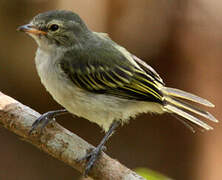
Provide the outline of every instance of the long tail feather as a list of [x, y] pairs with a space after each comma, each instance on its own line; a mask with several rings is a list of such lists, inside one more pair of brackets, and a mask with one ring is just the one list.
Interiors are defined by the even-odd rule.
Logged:
[[214, 122], [218, 122], [218, 121], [213, 115], [206, 111], [198, 108], [182, 100], [183, 99], [198, 103], [209, 107], [215, 107], [212, 103], [207, 100], [187, 92], [177, 89], [165, 87], [161, 90], [164, 94], [164, 98], [165, 102], [164, 108], [169, 112], [175, 113], [176, 114], [182, 117], [199, 126], [207, 130], [209, 130], [213, 129], [212, 127], [207, 124], [196, 117], [195, 116], [195, 115], [199, 115], [208, 119]]
[[190, 120], [191, 122], [196, 124], [207, 130], [212, 130], [213, 128], [207, 124], [197, 118], [190, 114], [182, 110], [177, 107], [170, 104], [163, 106], [168, 110], [185, 118], [186, 119]]
[[214, 122], [218, 122], [218, 121], [213, 115], [206, 111], [198, 108], [192, 105], [178, 99], [171, 97], [167, 98], [169, 97], [166, 98], [167, 102], [168, 102], [175, 105], [175, 106], [180, 108], [183, 109], [184, 109], [193, 113], [195, 113], [208, 119]]
[[188, 100], [198, 103], [199, 103], [206, 106], [210, 107], [214, 107], [214, 104], [213, 104], [207, 100], [196, 95], [186, 92], [182, 90], [177, 89], [173, 88], [165, 87], [164, 86], [163, 91], [170, 96], [177, 97]]

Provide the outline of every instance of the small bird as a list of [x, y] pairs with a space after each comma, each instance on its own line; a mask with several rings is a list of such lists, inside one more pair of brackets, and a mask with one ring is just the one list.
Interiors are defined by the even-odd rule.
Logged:
[[207, 100], [187, 92], [173, 88], [166, 87], [162, 79], [154, 69], [143, 61], [112, 40], [107, 34], [95, 32], [91, 31], [77, 14], [73, 12], [64, 10], [56, 10], [39, 14], [33, 18], [29, 24], [19, 27], [18, 30], [26, 33], [32, 37], [38, 44], [35, 60], [36, 67], [42, 83], [46, 89], [58, 103], [62, 105], [65, 109], [47, 112], [37, 119], [33, 124], [30, 133], [38, 127], [44, 128], [54, 117], [68, 112], [86, 119], [99, 125], [106, 133], [100, 144], [85, 156], [81, 160], [87, 160], [85, 174], [87, 175], [103, 149], [105, 143], [117, 127], [127, 122], [132, 118], [141, 113], [168, 113], [177, 115], [183, 118], [185, 125], [194, 130], [192, 125], [196, 125], [206, 130], [214, 129], [194, 115], [201, 116], [217, 123], [216, 118], [208, 112], [188, 103], [189, 101], [201, 104], [210, 107], [215, 107], [212, 103]]

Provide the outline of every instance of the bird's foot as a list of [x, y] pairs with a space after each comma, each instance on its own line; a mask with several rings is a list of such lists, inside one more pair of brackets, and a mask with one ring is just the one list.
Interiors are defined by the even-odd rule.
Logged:
[[55, 111], [50, 111], [48, 112], [47, 112], [41, 115], [40, 117], [36, 119], [34, 123], [33, 123], [30, 132], [29, 130], [29, 135], [35, 130], [36, 130], [39, 125], [41, 124], [40, 128], [41, 132], [42, 132], [42, 131], [47, 125], [47, 124], [53, 120], [55, 120], [54, 114], [55, 116]]
[[35, 130], [36, 130], [39, 125], [40, 124], [41, 124], [40, 129], [41, 129], [41, 133], [42, 131], [46, 126], [47, 124], [53, 120], [55, 120], [55, 117], [59, 115], [61, 115], [69, 112], [65, 109], [61, 109], [61, 110], [50, 111], [45, 113], [38, 118], [32, 125], [30, 132], [29, 130], [29, 135]]
[[79, 159], [79, 162], [86, 160], [87, 161], [84, 173], [82, 174], [86, 177], [94, 165], [96, 161], [104, 150], [106, 150], [106, 147], [104, 146], [98, 146], [95, 148], [93, 148], [88, 151], [91, 151], [87, 153], [83, 158]]

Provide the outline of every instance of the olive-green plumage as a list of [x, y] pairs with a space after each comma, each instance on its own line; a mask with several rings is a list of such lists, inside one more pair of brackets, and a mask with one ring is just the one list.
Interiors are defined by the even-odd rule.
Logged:
[[162, 94], [158, 87], [159, 80], [154, 76], [150, 76], [140, 68], [135, 66], [131, 64], [125, 56], [119, 50], [115, 48], [116, 45], [109, 39], [102, 39], [98, 36], [97, 38], [93, 37], [94, 33], [90, 39], [84, 47], [80, 48], [77, 46], [73, 49], [71, 51], [67, 51], [64, 55], [63, 61], [61, 63], [61, 67], [64, 71], [69, 77], [75, 85], [88, 91], [96, 93], [101, 93], [120, 97], [134, 100], [149, 101], [157, 102], [162, 103]]

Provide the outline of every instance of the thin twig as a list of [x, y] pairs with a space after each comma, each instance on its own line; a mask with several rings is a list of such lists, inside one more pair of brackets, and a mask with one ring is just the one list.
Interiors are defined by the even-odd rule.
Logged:
[[[46, 127], [43, 134], [35, 133], [29, 137], [28, 133], [32, 124], [40, 115], [39, 113], [24, 105], [12, 98], [7, 96], [0, 92], [0, 124], [9, 130], [13, 132], [19, 136], [24, 140], [32, 144], [47, 153], [61, 161], [69, 165], [75, 169], [83, 173], [85, 165], [85, 162], [78, 162], [78, 160], [85, 155], [88, 149], [92, 148], [92, 146], [82, 139], [76, 135], [61, 126], [56, 122], [51, 125]], [[122, 165], [118, 161], [111, 158], [104, 153], [102, 154], [97, 162], [88, 175], [95, 180], [144, 180], [144, 179], [131, 170]]]

